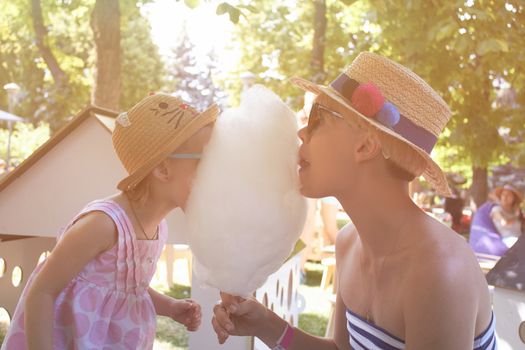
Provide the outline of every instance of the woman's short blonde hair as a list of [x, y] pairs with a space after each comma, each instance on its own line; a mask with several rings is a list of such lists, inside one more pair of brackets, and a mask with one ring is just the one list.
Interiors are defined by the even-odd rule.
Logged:
[[388, 169], [391, 174], [397, 178], [410, 182], [423, 173], [426, 167], [426, 162], [423, 157], [408, 145], [400, 140], [386, 133], [367, 122], [337, 102], [327, 96], [321, 94], [317, 97], [316, 102], [320, 103], [328, 108], [346, 116], [350, 116], [353, 122], [353, 126], [373, 132], [378, 138], [381, 144], [382, 149], [382, 153], [387, 162]]

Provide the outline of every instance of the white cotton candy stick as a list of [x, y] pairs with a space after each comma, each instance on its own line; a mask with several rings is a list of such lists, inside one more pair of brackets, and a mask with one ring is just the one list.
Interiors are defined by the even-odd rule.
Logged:
[[297, 168], [298, 147], [297, 126], [294, 114], [274, 93], [261, 86], [254, 86], [243, 94], [241, 104], [238, 108], [229, 109], [221, 114], [215, 124], [213, 133], [201, 159], [191, 194], [186, 207], [190, 245], [195, 259], [194, 270], [198, 280], [209, 286], [234, 295], [247, 296], [264, 284], [269, 275], [279, 269], [292, 250], [302, 230], [306, 213], [306, 202], [299, 192]]

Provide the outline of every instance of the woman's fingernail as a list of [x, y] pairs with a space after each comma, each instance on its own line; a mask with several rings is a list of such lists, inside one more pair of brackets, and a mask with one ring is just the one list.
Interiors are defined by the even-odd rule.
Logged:
[[231, 305], [229, 306], [229, 310], [231, 313], [235, 313], [237, 310], [237, 306], [235, 305]]
[[232, 330], [233, 332], [234, 328], [233, 324], [227, 324], [226, 326], [227, 330], [231, 332]]

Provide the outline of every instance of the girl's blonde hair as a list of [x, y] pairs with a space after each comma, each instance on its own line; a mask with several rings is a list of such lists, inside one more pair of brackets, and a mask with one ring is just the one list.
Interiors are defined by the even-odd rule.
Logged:
[[373, 132], [378, 138], [382, 148], [382, 153], [387, 162], [388, 169], [391, 174], [397, 178], [410, 182], [423, 173], [426, 167], [426, 161], [420, 154], [405, 143], [371, 124], [365, 121], [354, 113], [343, 106], [339, 103], [325, 95], [319, 95], [316, 101], [322, 104], [328, 108], [346, 116], [350, 116], [352, 120], [351, 126], [355, 126], [361, 129]]
[[134, 187], [130, 189], [123, 191], [128, 197], [130, 199], [133, 201], [139, 201], [139, 202], [146, 198], [149, 193], [149, 188], [150, 182], [149, 177], [146, 177], [139, 183]]

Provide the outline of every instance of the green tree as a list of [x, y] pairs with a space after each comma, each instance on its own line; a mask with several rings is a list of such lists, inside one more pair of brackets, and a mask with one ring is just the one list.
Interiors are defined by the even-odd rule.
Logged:
[[296, 2], [292, 4], [269, 0], [256, 1], [240, 1], [238, 6], [255, 6], [256, 12], [249, 13], [246, 17], [242, 17], [238, 24], [232, 46], [241, 53], [241, 60], [237, 70], [231, 73], [231, 83], [226, 86], [234, 100], [238, 99], [242, 87], [237, 78], [242, 71], [250, 71], [260, 76], [260, 83], [267, 85], [295, 108], [301, 108], [303, 92], [287, 82], [287, 78], [294, 76], [300, 76], [323, 83], [327, 83], [336, 77], [358, 52], [370, 49], [374, 44], [375, 31], [371, 29], [362, 30], [368, 20], [364, 16], [369, 8], [368, 2], [359, 2], [351, 7], [347, 6], [344, 1], [336, 0], [317, 1], [313, 2], [307, 1]]
[[369, 14], [381, 28], [381, 35], [377, 37], [380, 52], [393, 58], [410, 67], [441, 93], [453, 111], [453, 116], [440, 142], [449, 158], [448, 165], [467, 164], [472, 168], [472, 195], [478, 205], [486, 201], [488, 168], [492, 164], [508, 161], [515, 149], [504, 142], [499, 133], [500, 127], [508, 127], [513, 135], [523, 129], [525, 116], [515, 109], [497, 104], [497, 85], [505, 81], [515, 84], [524, 84], [516, 74], [524, 66], [523, 59], [517, 59], [514, 50], [523, 50], [525, 39], [523, 16], [525, 10], [523, 5], [513, 5], [506, 1], [452, 1], [448, 2], [415, 0], [393, 1], [371, 0], [373, 7]]
[[[15, 112], [36, 122], [49, 122], [52, 131], [56, 130], [72, 116], [88, 104], [95, 82], [96, 52], [93, 32], [90, 26], [95, 0], [78, 0], [63, 2], [48, 0], [31, 0], [31, 2], [20, 0], [13, 0], [6, 2], [0, 2], [0, 85], [15, 81], [23, 88], [22, 96]], [[119, 99], [121, 106], [127, 108], [146, 95], [148, 91], [161, 89], [165, 70], [157, 48], [151, 39], [149, 23], [141, 14], [135, 0], [120, 1], [121, 18], [115, 20], [123, 34], [120, 40], [122, 72], [122, 82], [118, 84], [120, 88]], [[4, 90], [0, 89], [0, 108], [7, 109], [7, 98]], [[33, 43], [41, 41], [38, 47]]]
[[[255, 3], [258, 12], [240, 19], [235, 42], [243, 57], [238, 71], [231, 73], [234, 77], [246, 69], [258, 74], [260, 80], [297, 108], [302, 102], [302, 92], [286, 83], [286, 78], [296, 75], [327, 83], [362, 50], [374, 51], [398, 61], [412, 69], [440, 92], [453, 111], [453, 116], [439, 141], [436, 152], [443, 161], [446, 169], [464, 172], [472, 179], [472, 194], [478, 204], [486, 200], [488, 170], [491, 165], [525, 158], [523, 143], [506, 143], [500, 135], [502, 128], [506, 128], [512, 137], [523, 140], [525, 95], [519, 92], [525, 88], [525, 59], [525, 28], [524, 5], [515, 1], [493, 0], [428, 1], [424, 0], [359, 0], [299, 2], [285, 5], [275, 1], [266, 0]], [[498, 84], [508, 84], [518, 92], [513, 105], [498, 105]], [[241, 88], [239, 83], [227, 87], [236, 97]], [[248, 1], [240, 1], [240, 6], [250, 5]], [[324, 4], [325, 8], [326, 29], [323, 22]]]
[[120, 95], [120, 106], [122, 110], [127, 110], [144, 97], [150, 92], [159, 91], [166, 86], [166, 78], [167, 72], [165, 63], [161, 57], [158, 48], [151, 38], [151, 27], [148, 19], [141, 15], [140, 10], [135, 4], [136, 0], [127, 0], [122, 2], [121, 27], [122, 34], [121, 38], [122, 56], [122, 85]]
[[92, 13], [90, 23], [94, 36], [96, 59], [94, 67], [95, 77], [94, 84], [92, 90], [92, 100], [93, 104], [110, 109], [119, 110], [121, 83], [121, 68], [122, 64], [121, 56], [122, 52], [121, 43], [121, 12], [119, 0], [96, 0]]
[[15, 111], [18, 114], [25, 116], [32, 116], [38, 105], [43, 96], [39, 97], [42, 93], [41, 88], [44, 82], [45, 72], [39, 68], [41, 61], [38, 51], [33, 43], [33, 34], [30, 25], [30, 11], [28, 6], [22, 6], [22, 1], [0, 2], [0, 105], [3, 110], [7, 110], [7, 96], [6, 92], [2, 87], [6, 84], [14, 81], [23, 87], [25, 93]]
[[214, 53], [210, 52], [206, 57], [197, 58], [194, 45], [189, 38], [185, 25], [179, 36], [178, 42], [167, 59], [168, 63], [168, 77], [166, 85], [166, 90], [174, 93], [198, 109], [202, 111], [214, 103], [223, 104], [224, 92], [214, 83], [213, 78], [218, 69], [215, 65]]

